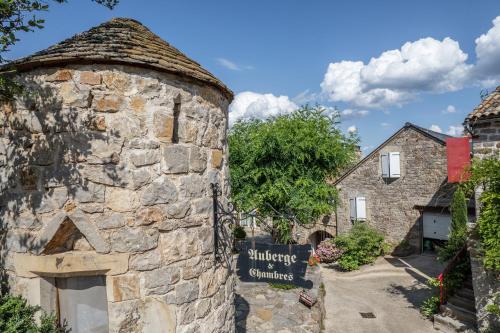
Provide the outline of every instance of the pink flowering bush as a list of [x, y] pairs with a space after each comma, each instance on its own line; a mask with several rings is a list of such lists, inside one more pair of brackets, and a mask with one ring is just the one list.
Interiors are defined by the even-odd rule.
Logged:
[[319, 244], [316, 250], [316, 254], [320, 257], [321, 262], [328, 263], [332, 263], [338, 260], [342, 255], [345, 251], [340, 248], [335, 246], [335, 244], [333, 244], [332, 240], [328, 239], [329, 240], [325, 240]]

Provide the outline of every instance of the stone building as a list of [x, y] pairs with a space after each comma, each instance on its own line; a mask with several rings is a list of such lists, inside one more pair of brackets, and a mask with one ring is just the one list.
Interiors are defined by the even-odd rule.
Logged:
[[[481, 102], [466, 118], [464, 124], [465, 129], [471, 136], [473, 157], [478, 159], [491, 158], [500, 158], [500, 87], [497, 87], [494, 91], [485, 97]], [[483, 256], [478, 236], [474, 231], [468, 241], [468, 247], [471, 263], [475, 301], [477, 324], [479, 331], [500, 331], [500, 318], [486, 310], [487, 305], [492, 303], [494, 295], [500, 295], [500, 284], [498, 274], [485, 268], [483, 264]], [[478, 202], [482, 192], [481, 187], [476, 190], [476, 214], [479, 218], [480, 210], [480, 206]]]
[[228, 196], [227, 147], [227, 109], [234, 95], [222, 82], [136, 21], [128, 19], [114, 19], [40, 52], [12, 63], [15, 80], [24, 85], [24, 94], [3, 106], [0, 116], [0, 219], [3, 232], [0, 265], [13, 293], [22, 295], [35, 304], [67, 321], [73, 332], [234, 332], [233, 279], [229, 263], [220, 249], [221, 258], [214, 259], [211, 183], [220, 183], [223, 199]]
[[349, 230], [355, 221], [363, 221], [375, 227], [385, 235], [386, 239], [396, 245], [394, 253], [400, 255], [419, 252], [422, 250], [423, 238], [446, 240], [448, 235], [448, 228], [451, 222], [448, 208], [454, 189], [453, 185], [447, 183], [446, 135], [422, 128], [408, 122], [403, 127], [338, 179], [335, 183], [339, 191], [339, 200], [336, 213], [333, 219], [339, 234]]
[[492, 93], [485, 97], [477, 107], [469, 114], [465, 120], [464, 125], [466, 129], [472, 136], [472, 149], [474, 157], [479, 158], [496, 157], [500, 157], [500, 85]]

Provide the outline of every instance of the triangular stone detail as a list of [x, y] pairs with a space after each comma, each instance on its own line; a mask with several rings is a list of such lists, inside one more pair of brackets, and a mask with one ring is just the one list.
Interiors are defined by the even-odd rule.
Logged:
[[50, 241], [48, 242], [43, 251], [43, 254], [53, 254], [70, 251], [77, 250], [95, 250], [89, 243], [85, 237], [70, 219], [66, 218], [60, 225], [58, 229]]
[[99, 230], [91, 223], [86, 215], [81, 210], [77, 209], [68, 213], [62, 212], [55, 215], [44, 227], [37, 240], [37, 245], [33, 252], [40, 254], [58, 253], [62, 251], [81, 250], [94, 250], [98, 253], [108, 253], [110, 250], [110, 245], [100, 234]]

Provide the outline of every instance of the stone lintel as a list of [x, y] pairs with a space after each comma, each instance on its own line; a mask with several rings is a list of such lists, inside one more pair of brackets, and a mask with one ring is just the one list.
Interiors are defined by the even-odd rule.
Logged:
[[35, 277], [39, 276], [52, 277], [78, 276], [91, 275], [116, 275], [125, 273], [128, 269], [129, 254], [97, 254], [94, 252], [85, 252], [70, 252], [58, 254], [38, 256], [26, 254], [14, 254], [14, 267], [18, 276], [27, 277]]

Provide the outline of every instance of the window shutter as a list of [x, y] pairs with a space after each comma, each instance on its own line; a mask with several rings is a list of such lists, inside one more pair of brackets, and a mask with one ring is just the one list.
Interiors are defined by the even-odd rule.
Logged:
[[389, 176], [389, 155], [387, 154], [381, 154], [381, 158], [382, 176], [384, 178], [388, 178]]
[[389, 167], [390, 173], [390, 177], [393, 178], [399, 178], [400, 176], [400, 153], [398, 152], [390, 152], [389, 155], [390, 166]]
[[355, 199], [350, 199], [350, 219], [352, 220], [356, 220], [356, 199], [354, 198]]
[[358, 220], [365, 220], [366, 218], [366, 201], [364, 197], [357, 197], [356, 200], [356, 215]]

